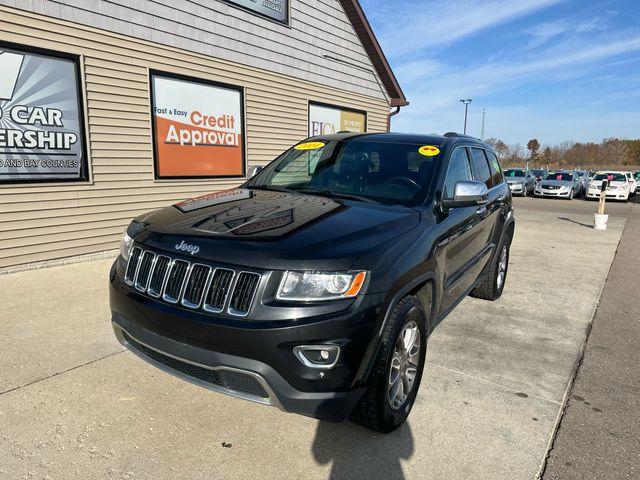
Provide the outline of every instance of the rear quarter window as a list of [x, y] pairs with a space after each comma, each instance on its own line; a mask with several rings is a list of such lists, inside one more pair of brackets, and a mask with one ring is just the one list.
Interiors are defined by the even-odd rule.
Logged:
[[491, 173], [487, 159], [485, 155], [484, 150], [477, 148], [471, 148], [472, 156], [472, 160], [475, 180], [480, 181], [486, 184], [488, 189], [493, 186]]
[[495, 186], [503, 182], [504, 178], [500, 164], [497, 157], [493, 152], [489, 151], [485, 151], [489, 161], [490, 169], [492, 180], [493, 185]]

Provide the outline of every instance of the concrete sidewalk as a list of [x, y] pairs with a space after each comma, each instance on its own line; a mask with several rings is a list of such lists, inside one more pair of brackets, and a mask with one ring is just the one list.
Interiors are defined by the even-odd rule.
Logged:
[[107, 299], [107, 276], [110, 260], [0, 276], [0, 339], [3, 349], [0, 364], [0, 478], [234, 479], [239, 478], [446, 478], [529, 479], [535, 477], [543, 463], [590, 322], [623, 228], [625, 217], [613, 218], [606, 233], [584, 228], [593, 217], [580, 213], [563, 214], [565, 221], [552, 211], [525, 210], [519, 212], [507, 285], [502, 299], [495, 303], [468, 298], [431, 336], [422, 388], [408, 423], [389, 436], [374, 434], [352, 424], [329, 424], [215, 394], [163, 373], [120, 349], [111, 332]]

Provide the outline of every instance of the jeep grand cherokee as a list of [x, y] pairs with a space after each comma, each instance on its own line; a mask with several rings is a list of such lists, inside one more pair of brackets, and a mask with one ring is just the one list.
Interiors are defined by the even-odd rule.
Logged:
[[427, 341], [435, 326], [468, 294], [495, 301], [504, 289], [514, 225], [511, 197], [494, 150], [476, 139], [458, 134], [428, 135], [387, 134], [340, 134], [310, 138], [286, 151], [240, 187], [192, 199], [135, 218], [123, 234], [120, 254], [110, 272], [110, 295], [113, 327], [120, 342], [149, 363], [180, 377], [219, 392], [325, 420], [338, 421], [349, 418], [376, 431], [391, 432], [407, 418], [417, 394], [425, 361]]

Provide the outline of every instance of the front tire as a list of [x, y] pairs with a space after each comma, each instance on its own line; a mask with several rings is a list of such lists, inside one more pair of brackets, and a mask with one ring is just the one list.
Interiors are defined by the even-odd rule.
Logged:
[[371, 430], [387, 434], [399, 427], [407, 418], [413, 406], [420, 384], [425, 362], [428, 325], [428, 317], [421, 303], [413, 296], [407, 296], [398, 303], [392, 312], [384, 332], [382, 342], [368, 381], [367, 390], [351, 415], [351, 420]]

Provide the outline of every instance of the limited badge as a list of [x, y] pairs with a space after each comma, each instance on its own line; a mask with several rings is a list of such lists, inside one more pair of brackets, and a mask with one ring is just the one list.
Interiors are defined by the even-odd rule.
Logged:
[[322, 142], [305, 142], [307, 143], [302, 143], [295, 146], [294, 149], [299, 150], [313, 150], [323, 148], [326, 144]]
[[435, 156], [439, 154], [440, 152], [439, 148], [435, 146], [430, 145], [426, 145], [421, 147], [420, 147], [418, 151], [421, 155], [428, 156]]

